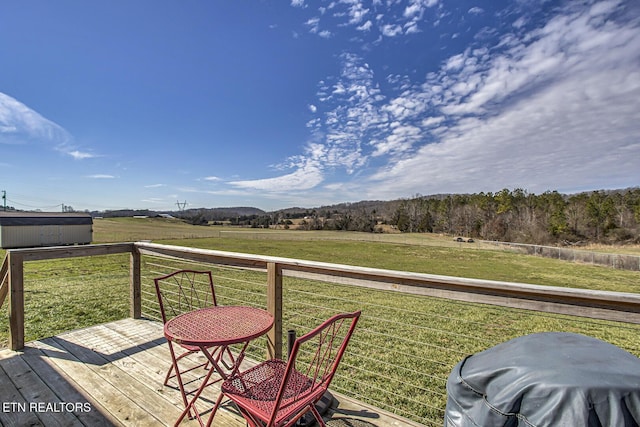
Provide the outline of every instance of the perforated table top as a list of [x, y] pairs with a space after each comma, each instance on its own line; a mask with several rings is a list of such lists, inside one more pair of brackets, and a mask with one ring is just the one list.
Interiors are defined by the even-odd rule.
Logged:
[[214, 306], [200, 309], [180, 315], [170, 320], [165, 324], [164, 333], [167, 339], [179, 344], [201, 346], [208, 346], [227, 345], [249, 341], [263, 335], [273, 326], [274, 318], [270, 313], [261, 309], [245, 306]]

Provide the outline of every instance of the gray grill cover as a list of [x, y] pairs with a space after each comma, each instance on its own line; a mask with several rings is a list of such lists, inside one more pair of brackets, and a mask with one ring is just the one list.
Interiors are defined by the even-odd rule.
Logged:
[[447, 383], [447, 402], [444, 427], [485, 426], [489, 427], [542, 426], [598, 427], [603, 426], [628, 427], [640, 425], [640, 359], [633, 355], [611, 344], [583, 335], [568, 333], [541, 333], [516, 338], [469, 357], [457, 364], [449, 376]]

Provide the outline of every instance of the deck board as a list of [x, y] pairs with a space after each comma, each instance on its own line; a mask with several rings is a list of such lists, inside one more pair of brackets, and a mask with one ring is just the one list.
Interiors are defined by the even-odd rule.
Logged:
[[[27, 401], [13, 383], [7, 372], [14, 374], [11, 366], [8, 362], [12, 358], [0, 360], [0, 384], [2, 384], [2, 413], [3, 417], [2, 421], [3, 425], [31, 425], [37, 421], [37, 417], [31, 413], [21, 410], [19, 405], [27, 405]], [[15, 371], [15, 376], [19, 377], [20, 373]]]
[[[178, 388], [162, 385], [170, 363], [169, 351], [162, 333], [162, 324], [146, 320], [124, 319], [119, 321], [64, 333], [57, 336], [28, 343], [23, 351], [0, 350], [0, 425], [5, 427], [16, 426], [171, 426], [182, 412], [183, 404]], [[327, 426], [335, 427], [346, 426], [379, 427], [419, 425], [333, 393], [337, 401], [328, 413], [332, 416]], [[215, 426], [242, 427], [246, 425], [231, 404], [223, 404], [213, 421]], [[218, 386], [214, 385], [206, 389], [197, 407], [207, 415], [218, 395]], [[195, 389], [204, 370], [200, 369], [190, 374], [191, 387]], [[199, 426], [196, 421], [186, 419], [180, 426]], [[81, 405], [80, 410], [71, 410], [74, 405]], [[194, 363], [205, 358], [200, 355]]]

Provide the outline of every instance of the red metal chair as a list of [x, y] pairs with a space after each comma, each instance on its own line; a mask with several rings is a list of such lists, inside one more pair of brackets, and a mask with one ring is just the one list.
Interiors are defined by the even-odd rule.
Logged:
[[328, 389], [355, 328], [361, 312], [356, 312], [335, 315], [310, 332], [296, 339], [287, 363], [278, 359], [269, 360], [245, 371], [237, 373], [222, 383], [220, 395], [208, 421], [210, 426], [221, 401], [225, 396], [235, 403], [250, 427], [288, 427], [293, 425], [310, 410], [320, 427], [326, 426], [315, 406]]
[[[210, 271], [179, 270], [164, 276], [155, 278], [154, 281], [163, 323], [181, 314], [204, 307], [216, 306], [217, 304], [212, 274]], [[172, 360], [172, 364], [165, 378], [164, 385], [168, 385], [170, 379], [175, 377], [182, 395], [185, 406], [188, 404], [182, 375], [199, 368], [207, 368], [209, 364], [208, 360], [204, 363], [189, 366], [182, 370], [179, 369], [179, 361], [190, 355], [200, 351], [199, 347], [187, 345], [174, 346], [172, 342], [168, 341], [169, 348]], [[208, 349], [216, 360], [222, 362], [226, 368], [230, 368], [236, 362], [229, 348], [225, 347], [216, 347]], [[224, 359], [225, 354], [229, 360], [227, 363]]]

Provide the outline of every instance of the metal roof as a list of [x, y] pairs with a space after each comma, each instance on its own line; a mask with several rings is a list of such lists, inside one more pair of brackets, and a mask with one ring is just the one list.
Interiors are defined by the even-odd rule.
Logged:
[[80, 225], [93, 223], [91, 215], [87, 213], [74, 213], [34, 212], [0, 211], [0, 226], [17, 226], [40, 225]]

